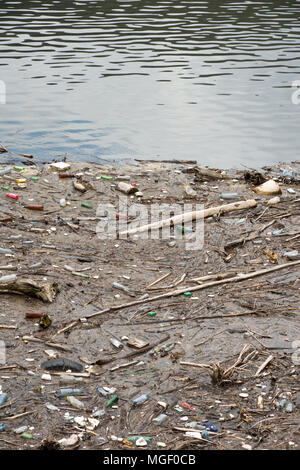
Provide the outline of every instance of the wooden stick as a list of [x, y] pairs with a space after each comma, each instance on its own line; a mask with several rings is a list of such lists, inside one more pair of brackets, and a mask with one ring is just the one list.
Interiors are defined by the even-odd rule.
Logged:
[[64, 332], [76, 325], [78, 322], [79, 324], [80, 319], [79, 319], [75, 321], [70, 324], [57, 332], [57, 333], [52, 336], [52, 340], [53, 339], [57, 336], [63, 332]]
[[16, 415], [9, 417], [3, 417], [0, 419], [5, 420], [13, 420], [18, 418], [21, 417], [31, 414], [35, 413], [33, 412], [35, 411], [28, 411], [30, 412], [25, 412], [21, 414]]
[[120, 232], [119, 236], [131, 235], [137, 233], [141, 233], [149, 230], [153, 230], [172, 225], [183, 223], [202, 218], [206, 218], [211, 216], [215, 214], [219, 214], [256, 207], [257, 203], [253, 198], [252, 200], [242, 201], [237, 202], [223, 205], [202, 210], [189, 212], [182, 214], [177, 215], [173, 217], [142, 226], [143, 227], [138, 227], [122, 232]]
[[225, 279], [231, 277], [232, 277], [238, 273], [235, 271], [228, 271], [230, 272], [222, 273], [212, 274], [196, 278], [191, 279], [191, 281], [196, 282], [201, 282], [211, 280], [218, 280]]
[[124, 364], [119, 365], [114, 367], [110, 369], [111, 372], [115, 371], [119, 369], [129, 367], [129, 366], [137, 364], [140, 361], [134, 361]]
[[22, 340], [35, 342], [42, 343], [48, 346], [70, 352], [73, 350], [67, 346], [59, 344], [46, 341], [40, 339], [32, 336], [23, 336]]
[[212, 367], [210, 365], [204, 364], [200, 364], [188, 362], [180, 362], [180, 365], [183, 365], [193, 367], [204, 369], [212, 370]]
[[133, 306], [139, 304], [147, 302], [147, 303], [165, 298], [182, 294], [188, 291], [190, 292], [205, 289], [214, 286], [232, 282], [238, 282], [253, 278], [258, 276], [267, 274], [287, 267], [291, 267], [300, 264], [300, 260], [297, 261], [286, 263], [263, 270], [261, 270], [245, 274], [242, 273], [236, 276], [231, 278], [218, 281], [209, 282], [201, 285], [173, 291], [143, 300], [138, 300], [125, 304], [110, 307], [100, 311], [98, 311], [90, 315], [85, 318], [90, 318], [112, 311]]
[[259, 375], [266, 366], [273, 360], [273, 356], [271, 354], [258, 369], [256, 373], [255, 372], [255, 377], [259, 376]]
[[150, 284], [146, 286], [146, 289], [150, 288], [155, 285], [159, 283], [161, 281], [167, 278], [172, 272], [171, 270], [170, 272], [164, 275], [155, 281]]

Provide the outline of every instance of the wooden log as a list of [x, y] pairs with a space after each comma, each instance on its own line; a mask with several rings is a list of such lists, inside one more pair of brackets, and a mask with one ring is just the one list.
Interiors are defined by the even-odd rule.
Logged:
[[54, 282], [43, 282], [39, 283], [28, 279], [22, 279], [18, 280], [14, 279], [6, 282], [0, 282], [0, 294], [11, 294], [26, 295], [40, 299], [45, 302], [50, 302], [51, 304], [54, 300], [58, 291], [58, 284]]
[[170, 226], [184, 223], [188, 222], [202, 218], [206, 218], [216, 214], [221, 214], [229, 212], [251, 208], [257, 205], [256, 201], [253, 199], [251, 200], [241, 201], [227, 204], [202, 210], [189, 212], [177, 215], [176, 216], [139, 227], [122, 232], [120, 232], [119, 236], [130, 235], [137, 233], [141, 233], [150, 230], [156, 230], [161, 228], [165, 226]]

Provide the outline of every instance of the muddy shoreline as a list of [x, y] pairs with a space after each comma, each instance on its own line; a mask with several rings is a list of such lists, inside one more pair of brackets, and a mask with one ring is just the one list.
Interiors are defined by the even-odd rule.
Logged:
[[[29, 158], [23, 163], [0, 165], [1, 200], [0, 217], [0, 277], [16, 275], [17, 280], [57, 284], [58, 291], [50, 303], [28, 294], [0, 293], [0, 341], [5, 343], [6, 359], [0, 365], [0, 394], [8, 394], [0, 408], [0, 422], [5, 428], [0, 434], [0, 449], [35, 449], [56, 447], [63, 449], [165, 449], [169, 450], [224, 449], [299, 449], [300, 400], [299, 389], [299, 265], [295, 264], [300, 248], [299, 161], [262, 169], [261, 173], [266, 180], [275, 179], [281, 188], [280, 202], [266, 205], [273, 196], [258, 195], [242, 170], [223, 170], [216, 179], [198, 177], [192, 163], [133, 162], [127, 165], [80, 163], [69, 162], [70, 167], [57, 170], [49, 164], [38, 166]], [[199, 250], [188, 244], [202, 228], [193, 222], [190, 231], [175, 228], [169, 239], [140, 238], [142, 234], [125, 238], [99, 236], [99, 223], [107, 222], [103, 208], [113, 207], [114, 218], [108, 222], [123, 221], [123, 229], [137, 217], [134, 211], [124, 214], [118, 204], [123, 193], [115, 188], [121, 181], [135, 188], [135, 192], [127, 195], [127, 204], [149, 210], [155, 204], [212, 208], [231, 202], [255, 200], [257, 206], [228, 213], [218, 213], [203, 220], [204, 244]], [[43, 369], [40, 364], [52, 358], [66, 358], [82, 365], [82, 371], [73, 373], [82, 379], [76, 386], [60, 384], [64, 371]], [[75, 397], [84, 404], [84, 409], [77, 409], [58, 393], [61, 388], [84, 388], [84, 393]], [[232, 280], [235, 276], [262, 270], [266, 273], [250, 279]], [[41, 326], [38, 318], [25, 318], [29, 312], [42, 313], [50, 322]], [[143, 394], [150, 394], [144, 403], [135, 406], [133, 400]], [[219, 199], [222, 194], [237, 193], [237, 199]], [[25, 436], [14, 431], [26, 425]], [[161, 425], [152, 420], [166, 414]], [[266, 271], [284, 264], [289, 264], [281, 270]], [[108, 407], [107, 402], [116, 394], [117, 400]], [[12, 166], [11, 172], [1, 175], [1, 170]], [[84, 187], [84, 191], [74, 187], [74, 180]], [[284, 177], [283, 169], [293, 174]], [[137, 444], [131, 436], [141, 437]], [[137, 303], [147, 293], [149, 297]], [[60, 441], [71, 437], [71, 442]]]

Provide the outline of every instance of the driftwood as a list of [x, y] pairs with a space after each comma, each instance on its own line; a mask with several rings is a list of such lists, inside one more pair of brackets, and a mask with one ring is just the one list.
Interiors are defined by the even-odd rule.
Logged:
[[256, 373], [255, 372], [255, 377], [258, 377], [260, 374], [268, 364], [272, 361], [274, 357], [271, 354], [258, 369]]
[[19, 280], [15, 279], [10, 281], [0, 283], [0, 294], [7, 293], [11, 294], [26, 295], [40, 299], [45, 302], [53, 302], [55, 298], [58, 291], [58, 287], [57, 283], [53, 282], [46, 282], [40, 283], [33, 281], [29, 279], [21, 279]]
[[257, 203], [254, 199], [250, 199], [252, 200], [241, 201], [227, 204], [202, 210], [194, 211], [176, 215], [176, 216], [139, 227], [138, 227], [119, 233], [120, 236], [131, 235], [137, 233], [141, 233], [150, 230], [156, 230], [161, 228], [165, 226], [170, 226], [184, 223], [203, 218], [207, 218], [216, 214], [220, 215], [224, 213], [256, 207]]
[[221, 172], [215, 170], [211, 170], [206, 168], [202, 168], [198, 166], [193, 167], [193, 171], [195, 175], [196, 180], [201, 180], [199, 181], [206, 180], [214, 180], [219, 179], [217, 180], [225, 179], [229, 179], [229, 176], [221, 173]]
[[240, 353], [238, 358], [234, 364], [230, 367], [226, 369], [220, 366], [220, 361], [213, 365], [203, 364], [199, 364], [187, 362], [180, 362], [181, 365], [185, 366], [196, 367], [202, 369], [207, 370], [212, 379], [212, 383], [220, 385], [230, 382], [232, 380], [232, 376], [241, 367], [252, 359], [258, 354], [257, 351], [252, 349], [249, 353], [251, 347], [249, 344], [244, 346], [244, 347]]
[[[113, 311], [118, 310], [129, 307], [162, 299], [183, 294], [186, 292], [191, 292], [200, 290], [217, 285], [221, 285], [227, 283], [238, 282], [253, 278], [258, 276], [263, 275], [282, 269], [300, 264], [300, 260], [292, 262], [286, 263], [266, 269], [248, 273], [241, 273], [236, 276], [226, 279], [222, 279], [218, 281], [209, 282], [193, 287], [187, 287], [183, 289], [174, 290], [170, 292], [153, 297], [148, 298], [144, 300], [138, 300], [128, 303], [109, 307], [100, 311], [98, 311], [86, 317], [88, 319]], [[63, 331], [67, 330], [76, 324], [81, 320], [79, 319], [66, 327], [65, 327]]]

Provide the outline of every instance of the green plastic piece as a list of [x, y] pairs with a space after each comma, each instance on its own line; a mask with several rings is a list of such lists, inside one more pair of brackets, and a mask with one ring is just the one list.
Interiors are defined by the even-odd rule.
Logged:
[[82, 202], [81, 205], [82, 207], [91, 208], [92, 208], [92, 205], [88, 204], [90, 203]]
[[88, 279], [89, 277], [89, 275], [77, 272], [74, 272], [73, 270], [72, 274], [78, 276]]
[[31, 177], [31, 180], [33, 181], [37, 181], [40, 179], [37, 177]]
[[12, 167], [17, 171], [22, 171], [26, 169], [23, 167], [17, 166]]
[[183, 295], [187, 297], [192, 295], [192, 293], [190, 292], [185, 292]]
[[184, 411], [183, 408], [182, 408], [179, 406], [175, 406], [174, 409], [175, 410], [180, 413], [182, 413]]
[[118, 397], [117, 395], [113, 395], [110, 400], [106, 402], [105, 406], [107, 407], [111, 407], [113, 404], [117, 403], [119, 398]]
[[151, 317], [157, 316], [156, 315], [157, 313], [153, 311], [150, 312], [149, 311], [147, 315]]
[[0, 189], [2, 189], [8, 191], [9, 189], [9, 187], [5, 187], [5, 186]]
[[24, 432], [25, 433], [21, 434], [21, 437], [27, 439], [34, 439], [34, 436], [31, 434]]
[[101, 175], [101, 178], [107, 180], [113, 180], [113, 177], [104, 175]]
[[144, 436], [131, 436], [127, 438], [128, 441], [133, 442], [135, 443], [138, 439], [142, 438], [148, 443], [150, 443], [151, 442], [153, 438], [152, 437]]

